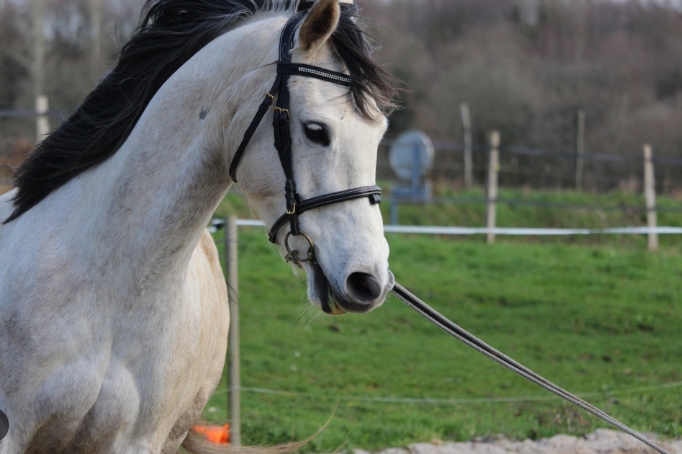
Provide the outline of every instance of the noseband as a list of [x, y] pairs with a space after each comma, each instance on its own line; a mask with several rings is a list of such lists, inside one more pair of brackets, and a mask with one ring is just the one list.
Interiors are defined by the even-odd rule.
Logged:
[[[290, 96], [288, 88], [289, 77], [293, 75], [314, 78], [350, 88], [353, 81], [348, 75], [319, 67], [291, 62], [291, 51], [294, 46], [295, 30], [308, 12], [302, 11], [295, 14], [285, 25], [281, 33], [279, 45], [279, 60], [277, 64], [277, 75], [271, 90], [267, 93], [256, 114], [248, 127], [231, 163], [228, 174], [236, 184], [236, 170], [249, 142], [263, 118], [277, 97], [273, 115], [274, 143], [286, 178], [285, 191], [286, 213], [277, 219], [269, 231], [269, 241], [276, 244], [278, 231], [288, 222], [290, 226], [285, 242], [288, 253], [286, 260], [296, 262], [315, 261], [314, 244], [310, 237], [300, 230], [298, 215], [309, 210], [355, 199], [367, 197], [372, 205], [380, 203], [381, 188], [375, 185], [354, 188], [305, 199], [297, 193], [293, 169], [292, 143], [290, 125]], [[298, 236], [302, 234], [309, 244], [307, 257], [300, 257], [298, 251], [289, 249], [288, 240], [290, 235]]]

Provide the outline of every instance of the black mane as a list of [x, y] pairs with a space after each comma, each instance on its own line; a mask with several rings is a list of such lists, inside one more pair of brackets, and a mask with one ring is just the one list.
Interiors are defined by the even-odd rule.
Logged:
[[[204, 46], [235, 24], [262, 11], [293, 8], [292, 0], [147, 0], [139, 25], [129, 42], [124, 45], [116, 66], [62, 125], [43, 140], [29, 157], [16, 171], [15, 184], [18, 190], [13, 200], [14, 210], [4, 223], [14, 220], [37, 204], [52, 192], [86, 170], [101, 163], [114, 154], [127, 139], [151, 99], [168, 78]], [[382, 109], [391, 109], [394, 91], [390, 76], [371, 59], [371, 46], [364, 33], [357, 25], [357, 7], [343, 5], [341, 18], [337, 29], [331, 39], [332, 48], [345, 64], [353, 80], [350, 92], [360, 113], [367, 119], [374, 119], [372, 100]], [[300, 2], [299, 9], [311, 7], [312, 2]]]

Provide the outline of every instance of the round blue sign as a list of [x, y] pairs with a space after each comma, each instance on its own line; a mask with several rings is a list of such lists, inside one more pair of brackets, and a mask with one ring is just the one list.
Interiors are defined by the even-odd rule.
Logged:
[[433, 145], [430, 139], [424, 132], [414, 130], [406, 132], [400, 135], [392, 144], [389, 153], [389, 164], [396, 175], [403, 180], [411, 180], [416, 176], [423, 177], [430, 168], [433, 162], [434, 154], [434, 150]]

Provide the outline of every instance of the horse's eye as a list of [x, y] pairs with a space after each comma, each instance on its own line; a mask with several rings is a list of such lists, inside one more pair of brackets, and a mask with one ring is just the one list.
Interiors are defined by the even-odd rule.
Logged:
[[311, 122], [303, 125], [305, 134], [308, 139], [315, 143], [325, 146], [329, 146], [330, 142], [330, 138], [326, 127], [319, 123], [315, 123]]

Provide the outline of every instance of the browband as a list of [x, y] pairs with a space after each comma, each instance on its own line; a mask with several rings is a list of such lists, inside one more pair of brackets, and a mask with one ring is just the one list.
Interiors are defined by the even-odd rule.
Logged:
[[318, 67], [304, 64], [294, 63], [277, 63], [277, 73], [280, 74], [297, 75], [315, 78], [340, 85], [350, 87], [353, 80], [348, 75]]

